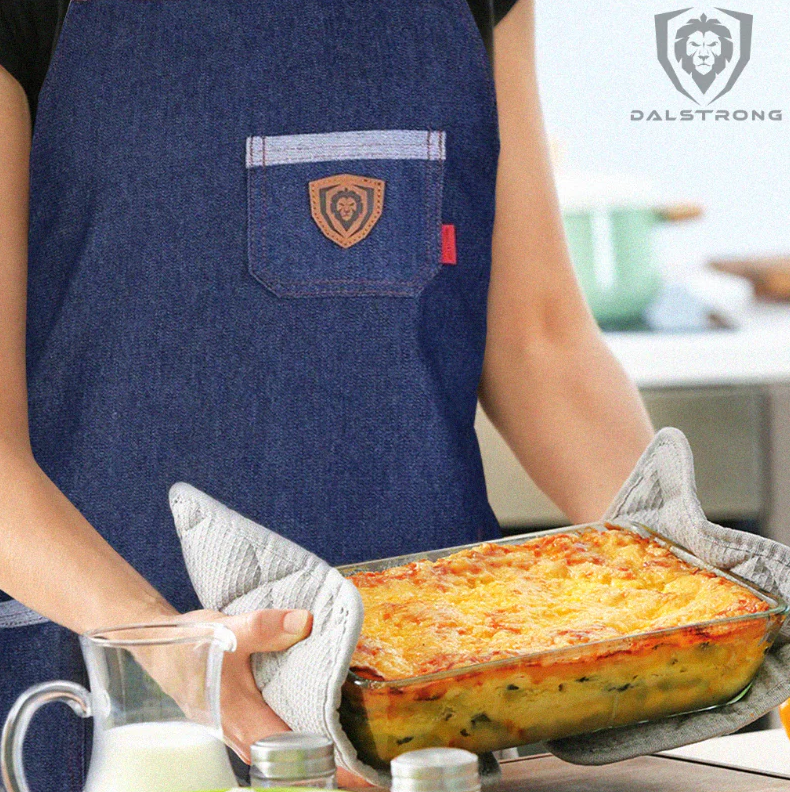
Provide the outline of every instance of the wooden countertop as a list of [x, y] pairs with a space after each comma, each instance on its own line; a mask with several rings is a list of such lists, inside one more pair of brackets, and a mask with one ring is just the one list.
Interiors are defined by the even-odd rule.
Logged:
[[673, 757], [744, 770], [786, 776], [790, 776], [790, 741], [784, 729], [780, 727], [766, 730], [743, 732], [707, 740], [667, 751], [662, 753]]
[[492, 786], [484, 787], [484, 792], [790, 792], [790, 779], [765, 773], [730, 769], [705, 763], [664, 756], [647, 756], [599, 767], [579, 766], [564, 762], [551, 755], [539, 755], [502, 762], [502, 779]]
[[[493, 783], [484, 785], [483, 792], [790, 792], [790, 767], [786, 776], [764, 772], [734, 769], [704, 762], [661, 755], [648, 756], [597, 767], [573, 765], [562, 761], [550, 754], [541, 754], [501, 762], [502, 778]], [[374, 792], [377, 788], [367, 787], [357, 792]]]

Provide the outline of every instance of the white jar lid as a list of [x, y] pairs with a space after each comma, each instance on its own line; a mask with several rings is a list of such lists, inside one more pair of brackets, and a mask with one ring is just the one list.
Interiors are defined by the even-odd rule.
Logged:
[[478, 792], [481, 788], [478, 757], [469, 751], [455, 748], [429, 748], [408, 752], [397, 757], [391, 762], [392, 792]]
[[283, 733], [264, 738], [254, 743], [250, 750], [253, 768], [264, 778], [284, 781], [310, 778], [335, 773], [333, 744], [329, 739], [321, 735], [305, 733]]

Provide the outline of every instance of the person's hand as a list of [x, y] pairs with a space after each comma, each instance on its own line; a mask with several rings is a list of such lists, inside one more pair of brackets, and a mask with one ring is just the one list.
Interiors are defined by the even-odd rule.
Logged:
[[[312, 615], [306, 610], [261, 610], [230, 617], [218, 611], [199, 610], [167, 618], [172, 622], [208, 622], [219, 623], [232, 630], [236, 637], [237, 647], [234, 652], [225, 654], [223, 660], [221, 691], [221, 709], [224, 740], [245, 763], [250, 763], [250, 746], [256, 741], [269, 735], [290, 731], [286, 723], [279, 718], [264, 701], [256, 685], [252, 671], [251, 655], [260, 652], [283, 651], [307, 637], [312, 630]], [[351, 789], [370, 787], [369, 782], [339, 767], [338, 782], [341, 787]], [[181, 707], [185, 707], [184, 699], [179, 695]]]
[[272, 734], [289, 731], [288, 727], [265, 703], [256, 685], [252, 670], [251, 655], [256, 653], [283, 651], [307, 637], [312, 629], [312, 615], [306, 610], [259, 610], [236, 616], [228, 616], [217, 611], [198, 610], [175, 617], [175, 622], [212, 622], [221, 624], [233, 631], [238, 645], [234, 652], [225, 654], [223, 661], [221, 691], [222, 726], [225, 741], [245, 763], [250, 763], [250, 744]]
[[354, 790], [367, 788], [371, 788], [373, 785], [365, 779], [342, 768], [338, 768], [337, 773], [338, 788], [345, 790]]

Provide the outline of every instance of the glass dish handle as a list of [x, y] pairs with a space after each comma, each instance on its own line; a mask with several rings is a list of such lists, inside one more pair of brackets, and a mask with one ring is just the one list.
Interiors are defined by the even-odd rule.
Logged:
[[67, 681], [52, 681], [31, 687], [19, 697], [10, 711], [4, 725], [0, 742], [0, 764], [2, 768], [2, 782], [8, 792], [30, 792], [23, 765], [23, 745], [26, 733], [34, 715], [44, 705], [55, 702], [64, 702], [78, 715], [83, 718], [91, 716], [90, 694], [83, 686]]

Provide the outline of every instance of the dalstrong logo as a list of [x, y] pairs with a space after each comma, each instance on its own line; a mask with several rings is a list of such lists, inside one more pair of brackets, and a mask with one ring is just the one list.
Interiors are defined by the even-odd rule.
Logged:
[[377, 179], [351, 174], [338, 174], [309, 182], [310, 209], [314, 221], [323, 234], [342, 248], [348, 248], [364, 239], [370, 232], [381, 216], [384, 198], [385, 180]]
[[[722, 107], [708, 108], [736, 85], [751, 57], [753, 19], [751, 15], [716, 7], [687, 8], [656, 15], [655, 24], [658, 60], [677, 91], [696, 104], [697, 108], [631, 109], [630, 120], [636, 122], [747, 122], [780, 122], [784, 120], [783, 110], [752, 107], [748, 109], [741, 107], [727, 109]], [[744, 96], [741, 89], [733, 94]]]
[[753, 15], [718, 8], [706, 10], [686, 8], [677, 11], [656, 15], [655, 20], [658, 59], [676, 89], [698, 105], [709, 105], [731, 90], [741, 75], [751, 56]]

